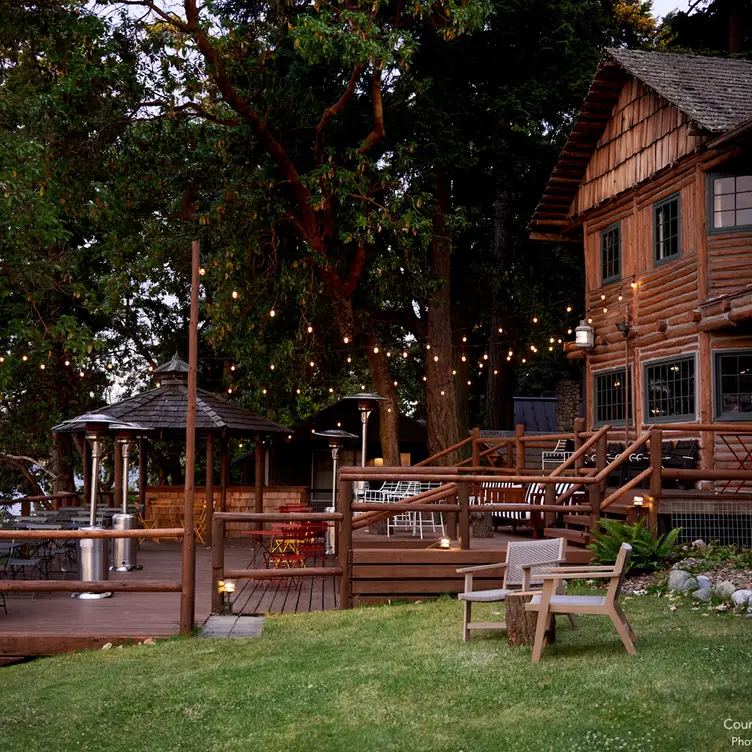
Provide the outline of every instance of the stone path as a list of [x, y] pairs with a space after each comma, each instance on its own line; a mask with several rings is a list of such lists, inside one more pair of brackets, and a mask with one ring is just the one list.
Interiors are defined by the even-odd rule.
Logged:
[[225, 616], [216, 615], [208, 617], [201, 631], [199, 636], [205, 638], [252, 638], [261, 636], [264, 620], [264, 616], [237, 616], [233, 615]]

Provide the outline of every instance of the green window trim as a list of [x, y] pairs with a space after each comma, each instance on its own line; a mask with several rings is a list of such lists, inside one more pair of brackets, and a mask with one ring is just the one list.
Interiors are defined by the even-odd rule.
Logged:
[[[632, 370], [630, 366], [628, 382], [630, 395], [626, 396], [625, 367], [620, 367], [592, 373], [593, 413], [594, 425], [599, 426], [610, 424], [618, 425], [625, 423], [624, 408], [624, 402], [628, 398], [628, 413], [631, 421], [633, 414], [633, 401], [632, 397], [633, 389]], [[613, 395], [606, 400], [604, 405], [604, 398]], [[614, 394], [621, 397], [615, 399]]]
[[600, 255], [601, 285], [606, 285], [621, 280], [622, 276], [622, 255], [621, 232], [621, 223], [617, 222], [600, 231]]
[[[655, 267], [680, 259], [682, 254], [681, 207], [680, 194], [677, 192], [653, 205], [653, 259]], [[675, 248], [673, 253], [665, 254], [665, 248]], [[664, 255], [660, 256], [663, 249]], [[672, 215], [673, 206], [675, 210]]]
[[[713, 375], [713, 412], [714, 420], [733, 421], [752, 421], [752, 348], [748, 349], [720, 350], [712, 352]], [[737, 399], [737, 406], [742, 407], [746, 405], [751, 409], [724, 410], [724, 399], [729, 399], [733, 396]], [[736, 359], [732, 373], [727, 367]], [[736, 381], [735, 389], [731, 388], [729, 381]], [[740, 363], [741, 358], [744, 362]]]
[[[728, 169], [709, 173], [707, 179], [707, 231], [709, 235], [723, 234], [739, 232], [748, 232], [752, 230], [752, 206], [737, 206], [739, 195], [744, 196], [744, 203], [746, 204], [752, 201], [752, 167], [741, 167], [737, 170]], [[734, 213], [734, 224], [720, 227], [716, 227], [716, 215], [729, 214]], [[717, 186], [720, 192], [716, 194], [716, 181], [734, 179], [734, 190], [723, 191], [727, 186]], [[733, 195], [733, 207], [724, 210], [723, 197], [728, 197], [729, 203]], [[744, 221], [737, 224], [737, 212], [743, 212]], [[744, 183], [740, 184], [739, 178], [746, 179]], [[745, 190], [739, 190], [740, 186]]]
[[[658, 359], [643, 363], [643, 405], [644, 409], [643, 424], [696, 421], [697, 412], [697, 393], [696, 358], [693, 354], [688, 356]], [[691, 410], [676, 410], [677, 406], [687, 407], [691, 405]]]

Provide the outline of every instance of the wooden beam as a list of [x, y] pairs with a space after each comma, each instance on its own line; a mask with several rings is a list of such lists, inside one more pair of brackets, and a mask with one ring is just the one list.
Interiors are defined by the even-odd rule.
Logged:
[[263, 512], [263, 496], [265, 465], [265, 448], [262, 436], [256, 436], [255, 443], [255, 510], [258, 514]]
[[338, 490], [338, 510], [342, 515], [342, 520], [339, 527], [338, 556], [339, 567], [341, 571], [340, 582], [340, 609], [349, 609], [352, 605], [350, 586], [350, 563], [352, 552], [352, 483], [340, 479]]
[[148, 479], [148, 438], [140, 438], [138, 442], [139, 452], [139, 490], [139, 504], [141, 507], [143, 518], [147, 519], [147, 499], [146, 495]]
[[180, 582], [136, 580], [110, 580], [91, 582], [72, 580], [11, 580], [0, 580], [0, 592], [90, 592], [95, 593], [118, 592], [181, 592], [182, 586]]

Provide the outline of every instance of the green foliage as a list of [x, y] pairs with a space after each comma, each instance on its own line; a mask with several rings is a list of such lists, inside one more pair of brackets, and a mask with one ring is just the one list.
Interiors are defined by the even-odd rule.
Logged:
[[688, 567], [693, 571], [699, 572], [725, 566], [730, 566], [736, 569], [752, 569], [752, 549], [734, 545], [720, 545], [714, 541], [705, 546], [701, 547], [682, 546], [677, 552], [686, 557], [698, 561], [696, 566]]
[[659, 569], [674, 555], [676, 543], [681, 528], [675, 528], [662, 536], [658, 535], [656, 526], [652, 528], [648, 526], [647, 520], [643, 518], [640, 522], [632, 525], [609, 519], [600, 519], [600, 525], [605, 532], [592, 531], [593, 542], [587, 547], [595, 554], [595, 560], [600, 564], [611, 564], [615, 562], [622, 543], [628, 543], [633, 547], [630, 562], [630, 570], [643, 571], [653, 571]]

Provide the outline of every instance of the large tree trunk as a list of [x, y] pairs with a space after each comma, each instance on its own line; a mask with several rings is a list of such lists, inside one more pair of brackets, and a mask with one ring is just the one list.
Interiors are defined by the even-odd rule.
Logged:
[[57, 433], [54, 436], [54, 442], [51, 454], [50, 470], [56, 475], [52, 480], [52, 493], [69, 492], [75, 491], [74, 484], [72, 464], [73, 460], [73, 451], [72, 436], [69, 434]]
[[387, 399], [379, 403], [380, 433], [384, 464], [390, 466], [400, 466], [399, 431], [398, 419], [399, 409], [396, 389], [394, 385], [394, 378], [389, 371], [387, 357], [376, 336], [372, 334], [364, 334], [363, 339], [375, 388], [380, 395]]
[[509, 248], [508, 224], [509, 220], [509, 199], [507, 184], [509, 149], [500, 124], [495, 146], [496, 163], [494, 167], [495, 188], [494, 207], [494, 244], [495, 274], [491, 306], [490, 333], [488, 347], [488, 373], [486, 392], [484, 423], [485, 428], [499, 430], [507, 427], [505, 417], [508, 413], [509, 397], [509, 389], [503, 389], [504, 379], [499, 377], [510, 372], [510, 363], [506, 360], [505, 343], [509, 341], [502, 316], [504, 299], [502, 287], [504, 272], [508, 260]]
[[[427, 324], [428, 342], [432, 348], [426, 351], [427, 365], [427, 381], [426, 394], [429, 456], [458, 442], [457, 416], [456, 412], [453, 371], [453, 354], [450, 277], [451, 265], [451, 240], [450, 231], [446, 224], [446, 217], [451, 208], [449, 177], [442, 169], [436, 174], [436, 203], [434, 219], [435, 236], [431, 248], [431, 270], [433, 278], [439, 285], [428, 306]], [[442, 464], [448, 465], [458, 462], [458, 453], [453, 453], [442, 458]]]

